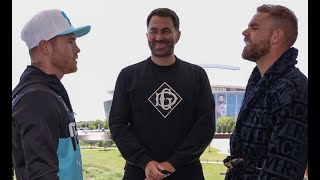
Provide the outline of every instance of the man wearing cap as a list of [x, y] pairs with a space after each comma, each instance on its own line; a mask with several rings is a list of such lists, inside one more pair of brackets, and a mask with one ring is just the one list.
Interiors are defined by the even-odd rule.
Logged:
[[63, 11], [56, 9], [40, 11], [28, 21], [22, 30], [21, 37], [28, 47], [31, 60], [31, 65], [29, 65], [21, 75], [19, 84], [15, 87], [12, 93], [12, 153], [13, 165], [17, 180], [24, 179], [59, 179], [76, 180], [83, 179], [82, 170], [82, 164], [77, 131], [73, 110], [66, 90], [60, 80], [66, 74], [77, 72], [77, 61], [80, 50], [76, 43], [76, 38], [86, 35], [90, 30], [92, 26], [85, 26], [77, 28], [73, 27], [70, 20]]

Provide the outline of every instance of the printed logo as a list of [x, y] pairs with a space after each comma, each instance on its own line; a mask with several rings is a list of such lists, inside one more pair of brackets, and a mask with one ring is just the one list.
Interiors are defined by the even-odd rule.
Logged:
[[76, 123], [74, 122], [70, 122], [68, 128], [69, 126], [69, 131], [71, 140], [72, 142], [74, 152], [75, 150], [76, 152], [77, 146], [78, 143], [79, 145], [78, 134], [76, 127]]
[[165, 81], [148, 99], [151, 103], [160, 113], [165, 119], [171, 112], [182, 100], [182, 99]]
[[69, 125], [69, 129], [70, 137], [74, 137], [79, 134], [78, 133], [77, 131], [75, 122], [70, 122]]

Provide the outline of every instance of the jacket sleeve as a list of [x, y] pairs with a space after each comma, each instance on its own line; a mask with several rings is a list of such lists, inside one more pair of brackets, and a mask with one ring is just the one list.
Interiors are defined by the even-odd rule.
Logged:
[[195, 122], [193, 126], [184, 140], [179, 147], [174, 150], [174, 153], [168, 161], [172, 165], [174, 166], [177, 171], [180, 167], [184, 165], [189, 164], [199, 159], [201, 155], [210, 143], [214, 135], [215, 131], [215, 109], [214, 98], [212, 93], [210, 84], [206, 72], [202, 69], [200, 77], [200, 84], [198, 94], [196, 99], [198, 100], [192, 108], [196, 108], [196, 118]]
[[298, 180], [303, 179], [304, 172], [306, 168], [308, 156], [308, 87], [306, 82], [300, 91], [295, 91], [300, 87], [294, 86], [288, 86], [276, 95], [279, 97], [272, 112], [273, 116], [276, 120], [276, 123], [271, 135], [271, 143], [268, 149], [268, 153], [265, 159], [257, 179], [265, 179], [263, 178], [272, 179], [274, 178], [279, 179], [283, 179]]
[[[12, 138], [13, 156], [24, 160], [27, 173], [27, 179], [58, 179], [57, 175], [59, 167], [57, 152], [59, 137], [58, 135], [59, 131], [59, 121], [61, 118], [61, 105], [58, 99], [52, 94], [48, 92], [38, 91], [35, 91], [25, 94], [16, 106], [12, 114]], [[15, 165], [19, 168], [19, 164]], [[24, 163], [20, 161], [19, 163]]]
[[130, 128], [130, 123], [132, 115], [130, 105], [130, 101], [128, 92], [126, 84], [126, 79], [125, 72], [123, 69], [119, 74], [116, 82], [115, 89], [110, 112], [109, 121], [109, 125], [112, 138], [116, 144], [125, 160], [131, 164], [138, 166], [144, 169], [147, 163], [152, 160], [151, 157], [146, 154], [146, 149], [140, 144], [136, 137], [134, 132]]

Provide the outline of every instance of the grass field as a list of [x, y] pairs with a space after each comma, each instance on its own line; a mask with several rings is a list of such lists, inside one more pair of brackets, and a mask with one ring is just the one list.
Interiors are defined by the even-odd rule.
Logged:
[[[84, 180], [121, 180], [123, 173], [123, 169], [125, 161], [120, 154], [118, 150], [113, 148], [111, 149], [96, 149], [98, 148], [88, 149], [82, 148], [81, 151], [83, 164], [83, 168]], [[226, 172], [226, 168], [223, 164], [209, 163], [206, 162], [221, 162], [227, 155], [223, 154], [219, 154], [217, 149], [210, 147], [210, 150], [208, 147], [203, 154], [200, 159], [203, 163], [204, 174], [206, 180], [223, 180], [225, 175], [219, 175]]]

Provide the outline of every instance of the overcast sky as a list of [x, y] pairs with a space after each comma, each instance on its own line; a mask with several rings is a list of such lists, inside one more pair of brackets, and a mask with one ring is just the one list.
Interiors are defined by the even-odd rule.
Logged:
[[146, 19], [149, 13], [154, 9], [160, 7], [166, 7], [175, 11], [180, 19], [181, 38], [175, 47], [175, 54], [181, 59], [196, 64], [217, 64], [230, 65], [239, 67], [240, 71], [217, 69], [206, 69], [211, 85], [226, 85], [245, 86], [249, 76], [255, 64], [242, 59], [241, 54], [244, 44], [242, 32], [247, 26], [252, 17], [256, 12], [256, 7], [263, 4], [278, 4], [286, 6], [294, 11], [299, 21], [299, 36], [294, 46], [299, 50], [297, 67], [308, 77], [308, 6], [307, 1], [297, 0], [245, 0], [235, 1], [227, 0], [223, 1], [203, 0], [114, 0], [79, 0], [75, 1], [49, 0], [12, 0], [12, 89], [17, 85], [20, 76], [30, 61], [27, 47], [20, 37], [21, 30], [26, 22], [34, 15], [40, 11], [47, 9], [61, 9], [66, 13], [74, 27], [91, 25], [92, 29], [87, 35], [77, 39], [77, 43], [81, 51], [78, 55], [78, 71], [72, 74], [68, 74], [63, 77], [62, 82], [67, 90], [78, 121], [84, 121], [100, 119], [105, 119], [103, 102], [112, 98], [107, 92], [114, 89], [116, 79], [121, 69], [127, 66], [143, 60], [150, 56], [150, 52], [147, 42], [146, 34], [147, 30]]

